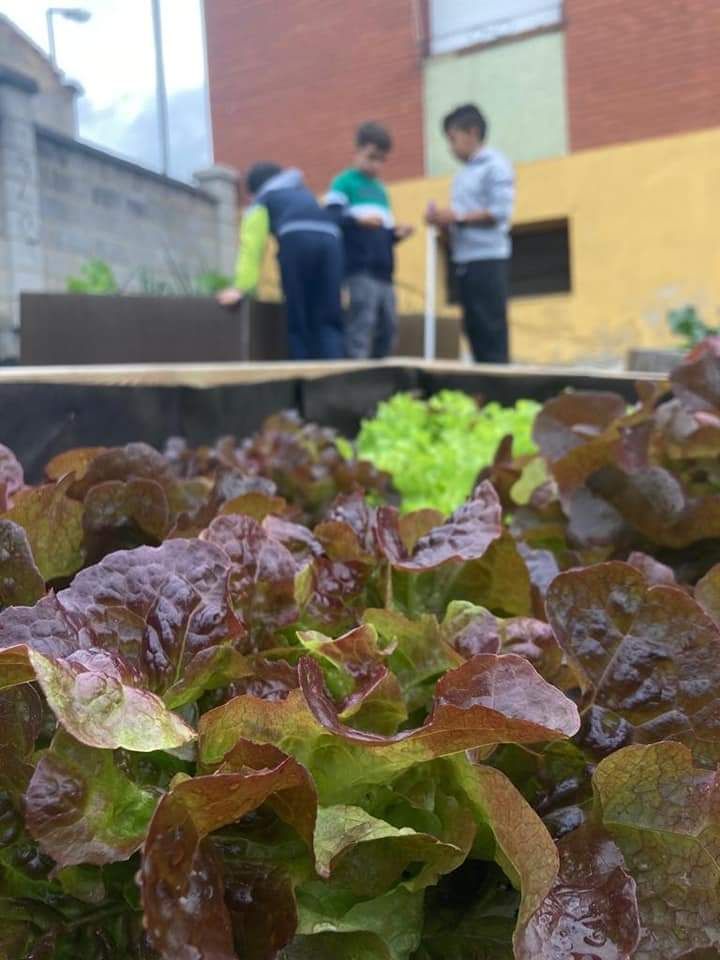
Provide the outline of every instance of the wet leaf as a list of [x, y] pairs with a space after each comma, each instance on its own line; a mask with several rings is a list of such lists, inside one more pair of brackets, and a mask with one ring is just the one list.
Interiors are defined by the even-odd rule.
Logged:
[[22, 467], [12, 451], [0, 443], [0, 512], [7, 511], [12, 506], [13, 498], [22, 488], [24, 484], [24, 476]]
[[[179, 540], [168, 540], [158, 548], [146, 547], [114, 553], [76, 576], [71, 586], [58, 595], [58, 603], [65, 617], [78, 632], [89, 631], [94, 646], [116, 651], [140, 671], [150, 689], [161, 693], [181, 679], [187, 669], [197, 676], [210, 648], [231, 644], [236, 646], [244, 641], [247, 631], [231, 610], [229, 591], [230, 558], [222, 550], [206, 542]], [[202, 663], [193, 665], [194, 658], [199, 656]]]
[[382, 641], [392, 672], [397, 678], [410, 711], [428, 705], [434, 693], [434, 685], [438, 678], [448, 670], [461, 665], [463, 658], [455, 651], [442, 634], [436, 618], [430, 615], [412, 619], [389, 610], [370, 609], [365, 611], [364, 622], [374, 628]]
[[361, 491], [338, 498], [333, 504], [324, 521], [315, 528], [314, 534], [332, 560], [343, 562], [351, 561], [369, 563], [373, 564], [378, 553], [376, 510], [369, 505]]
[[713, 619], [716, 623], [720, 624], [720, 563], [711, 568], [708, 572], [697, 584], [694, 591], [696, 600], [702, 607]]
[[643, 553], [637, 551], [630, 554], [627, 562], [641, 572], [649, 584], [654, 585], [660, 585], [677, 586], [675, 575], [672, 569], [666, 565]]
[[534, 439], [544, 457], [549, 463], [562, 495], [566, 497], [583, 484], [593, 472], [614, 459], [619, 436], [619, 421], [625, 412], [625, 402], [619, 395], [606, 392], [575, 392], [568, 391], [546, 402], [536, 419], [533, 434]]
[[86, 536], [105, 539], [113, 543], [113, 538], [118, 538], [125, 532], [157, 542], [162, 541], [169, 531], [169, 507], [163, 488], [152, 479], [138, 479], [127, 482], [110, 481], [94, 486], [85, 497], [84, 505], [83, 524]]
[[234, 609], [248, 627], [255, 642], [260, 644], [264, 635], [287, 626], [297, 620], [299, 613], [295, 600], [295, 578], [298, 568], [291, 554], [282, 544], [272, 539], [258, 522], [247, 516], [234, 515], [216, 518], [203, 536], [206, 541], [222, 549], [231, 560], [229, 588]]
[[259, 522], [263, 521], [266, 517], [285, 513], [287, 509], [287, 502], [282, 498], [259, 492], [247, 492], [224, 502], [218, 511], [220, 515], [229, 515], [236, 514], [248, 516]]
[[720, 387], [718, 379], [718, 371], [720, 352], [720, 337], [709, 337], [695, 347], [671, 373], [670, 380], [674, 394], [691, 410], [705, 410], [716, 411], [720, 405]]
[[557, 876], [559, 862], [555, 846], [545, 826], [520, 793], [503, 773], [488, 766], [471, 763], [465, 756], [452, 759], [452, 774], [463, 791], [479, 825], [486, 824], [491, 829], [496, 841], [495, 859], [522, 894], [518, 920], [521, 928], [535, 912], [549, 891]]
[[42, 723], [42, 703], [36, 691], [27, 683], [0, 691], [0, 789], [5, 790], [19, 802], [24, 794], [33, 772], [32, 756]]
[[468, 854], [468, 846], [464, 849], [425, 833], [419, 833], [410, 828], [397, 828], [369, 814], [360, 807], [344, 805], [319, 808], [315, 835], [316, 867], [321, 877], [332, 878], [337, 886], [351, 891], [354, 896], [364, 899], [382, 895], [401, 882], [408, 890], [415, 891], [436, 883], [439, 875], [450, 872], [462, 863]]
[[420, 942], [422, 928], [423, 892], [412, 893], [400, 887], [379, 898], [354, 902], [336, 898], [325, 884], [306, 885], [298, 894], [299, 917], [298, 933], [305, 936], [307, 944], [320, 932], [361, 935], [357, 941], [357, 954], [348, 954], [363, 960], [377, 960], [383, 956], [374, 937], [378, 938], [392, 960], [409, 960]]
[[720, 536], [720, 496], [691, 497], [687, 495], [680, 480], [668, 470], [655, 466], [628, 474], [616, 466], [606, 466], [591, 477], [587, 484], [592, 493], [609, 503], [622, 517], [626, 523], [654, 543], [673, 548], [681, 548], [702, 540]]
[[85, 746], [61, 730], [56, 735], [51, 746], [39, 759], [27, 791], [25, 802], [25, 818], [29, 831], [45, 851], [59, 865], [93, 864], [100, 865], [127, 859], [141, 846], [156, 804], [156, 797], [132, 783], [116, 765], [111, 751]]
[[555, 683], [559, 679], [563, 659], [562, 651], [550, 626], [541, 621], [523, 617], [504, 619], [498, 618], [483, 608], [464, 602], [454, 602], [449, 605], [442, 629], [444, 638], [466, 659], [485, 653], [513, 653], [527, 658], [545, 679]]
[[324, 665], [326, 678], [339, 704], [342, 720], [353, 718], [354, 726], [380, 733], [395, 733], [408, 714], [399, 680], [386, 666], [386, 658], [392, 651], [392, 646], [382, 651], [377, 644], [377, 633], [371, 625], [364, 625], [334, 640], [316, 632], [302, 632], [297, 635], [304, 649]]
[[273, 797], [282, 798], [283, 791], [311, 790], [306, 772], [293, 759], [273, 753], [274, 766], [182, 780], [162, 799], [154, 815], [146, 841], [141, 876], [142, 895], [148, 932], [155, 949], [167, 960], [234, 959], [233, 929], [242, 941], [255, 940], [257, 924], [268, 931], [268, 913], [252, 909], [257, 884], [262, 886], [261, 900], [268, 900], [274, 932], [281, 942], [264, 944], [268, 957], [289, 941], [294, 931], [295, 905], [290, 885], [281, 881], [282, 871], [237, 865], [225, 875], [218, 847], [208, 838], [211, 833], [237, 821]]
[[525, 658], [511, 656], [481, 656], [446, 674], [438, 684], [433, 708], [424, 726], [388, 737], [352, 729], [341, 722], [336, 707], [328, 695], [320, 666], [308, 657], [300, 661], [301, 690], [291, 692], [285, 700], [273, 703], [242, 696], [206, 714], [201, 721], [201, 755], [206, 764], [218, 763], [239, 737], [273, 745], [294, 756], [311, 771], [323, 803], [350, 802], [359, 784], [383, 783], [417, 763], [497, 742], [536, 742], [574, 735], [579, 724], [576, 707], [565, 696], [542, 680]]
[[52, 659], [25, 645], [0, 649], [0, 685], [37, 679], [48, 703], [61, 725], [74, 737], [88, 746], [108, 749], [123, 748], [143, 752], [176, 748], [195, 739], [194, 731], [176, 715], [170, 712], [156, 695], [142, 688], [140, 677], [117, 655], [99, 650], [78, 650], [65, 658]]
[[0, 520], [0, 608], [15, 605], [31, 606], [45, 594], [45, 582], [35, 563], [25, 530], [20, 526], [8, 520]]
[[605, 960], [631, 960], [640, 940], [641, 930], [635, 882], [626, 870], [622, 853], [605, 833], [595, 827], [582, 827], [559, 841], [560, 867], [558, 877], [537, 910], [521, 928], [516, 940], [515, 957], [519, 960], [556, 960], [560, 957], [596, 957]]
[[77, 448], [63, 452], [55, 456], [45, 467], [45, 476], [52, 481], [58, 481], [67, 475], [72, 473], [76, 481], [82, 480], [91, 464], [102, 454], [108, 452], [106, 447], [87, 447], [85, 448]]
[[5, 514], [5, 518], [24, 528], [38, 569], [44, 580], [48, 581], [68, 577], [80, 569], [84, 563], [82, 516], [82, 506], [67, 495], [73, 478], [69, 477], [56, 484], [27, 489], [15, 497], [12, 509]]
[[649, 586], [640, 572], [625, 563], [609, 563], [561, 574], [550, 588], [547, 607], [550, 623], [588, 693], [586, 717], [592, 735], [589, 742], [601, 755], [633, 741], [643, 743], [672, 738], [687, 743], [698, 758], [713, 764], [720, 755], [718, 700], [715, 693], [720, 679], [720, 634], [717, 627], [691, 597], [673, 586]]
[[653, 745], [628, 747], [603, 760], [596, 770], [594, 781], [599, 815], [605, 828], [622, 852], [627, 869], [636, 882], [643, 938], [634, 956], [639, 960], [677, 960], [694, 950], [720, 947], [719, 901], [720, 875], [717, 860], [720, 807], [720, 793], [717, 774], [694, 767], [690, 752], [680, 743], [659, 743]]
[[224, 893], [237, 950], [237, 955], [253, 960], [275, 960], [279, 951], [291, 941], [297, 926], [297, 914], [291, 878], [282, 867], [255, 862], [239, 862], [231, 861], [224, 864]]
[[471, 561], [482, 557], [493, 542], [499, 539], [502, 533], [502, 509], [497, 493], [491, 484], [485, 481], [477, 488], [470, 500], [459, 508], [446, 524], [431, 530], [417, 541], [411, 555], [407, 554], [392, 514], [387, 511], [381, 511], [379, 530], [384, 550], [396, 570], [417, 573], [432, 569], [450, 561]]
[[[80, 474], [76, 476], [70, 490], [70, 495], [79, 500], [84, 500], [90, 490], [97, 485], [112, 481], [130, 482], [141, 479], [152, 480], [169, 492], [177, 485], [170, 462], [153, 448], [145, 443], [132, 443], [122, 447], [101, 450], [94, 456], [95, 451], [75, 451], [75, 455], [80, 465]], [[50, 465], [53, 473], [57, 473], [59, 467]]]

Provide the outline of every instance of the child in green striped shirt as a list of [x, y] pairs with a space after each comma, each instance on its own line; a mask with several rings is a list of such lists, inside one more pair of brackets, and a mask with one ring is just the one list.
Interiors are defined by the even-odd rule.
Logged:
[[356, 153], [353, 165], [334, 178], [324, 204], [335, 216], [343, 231], [346, 283], [351, 298], [345, 326], [345, 346], [348, 357], [357, 359], [382, 358], [391, 353], [396, 333], [396, 315], [393, 282], [395, 244], [412, 234], [412, 228], [396, 226], [387, 191], [380, 178], [383, 166], [392, 147], [392, 140], [387, 130], [378, 124], [370, 122], [361, 125], [356, 134]]

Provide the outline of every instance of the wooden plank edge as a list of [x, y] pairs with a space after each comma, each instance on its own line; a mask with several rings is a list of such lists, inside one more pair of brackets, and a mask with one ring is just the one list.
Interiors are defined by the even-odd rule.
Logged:
[[0, 368], [0, 383], [100, 385], [117, 386], [186, 386], [200, 389], [228, 385], [246, 384], [299, 378], [314, 379], [380, 367], [413, 368], [437, 373], [482, 374], [511, 378], [515, 376], [589, 377], [601, 380], [658, 381], [665, 379], [664, 374], [645, 371], [627, 371], [591, 367], [553, 366], [516, 364], [502, 365], [470, 364], [460, 361], [431, 361], [403, 357], [379, 361], [367, 362], [363, 361], [235, 363], [169, 364], [15, 367]]

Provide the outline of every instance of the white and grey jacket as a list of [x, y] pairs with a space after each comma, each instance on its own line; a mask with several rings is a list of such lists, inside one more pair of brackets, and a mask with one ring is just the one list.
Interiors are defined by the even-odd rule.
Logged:
[[506, 259], [511, 256], [512, 248], [510, 230], [515, 194], [515, 177], [512, 164], [499, 150], [484, 146], [455, 176], [452, 187], [452, 210], [459, 215], [485, 210], [495, 218], [495, 224], [483, 226], [458, 225], [451, 228], [451, 250], [453, 263], [463, 264], [478, 260]]

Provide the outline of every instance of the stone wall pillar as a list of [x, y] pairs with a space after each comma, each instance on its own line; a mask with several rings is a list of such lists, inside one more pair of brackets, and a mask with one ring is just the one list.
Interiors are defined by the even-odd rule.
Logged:
[[44, 285], [44, 260], [40, 239], [40, 201], [36, 138], [32, 100], [38, 88], [34, 81], [9, 69], [0, 69], [0, 359], [18, 356], [19, 298], [21, 292], [42, 290]]
[[220, 165], [215, 165], [209, 168], [196, 172], [194, 176], [199, 187], [217, 199], [217, 270], [230, 277], [234, 276], [237, 245], [238, 215], [237, 188], [240, 174], [233, 168]]

